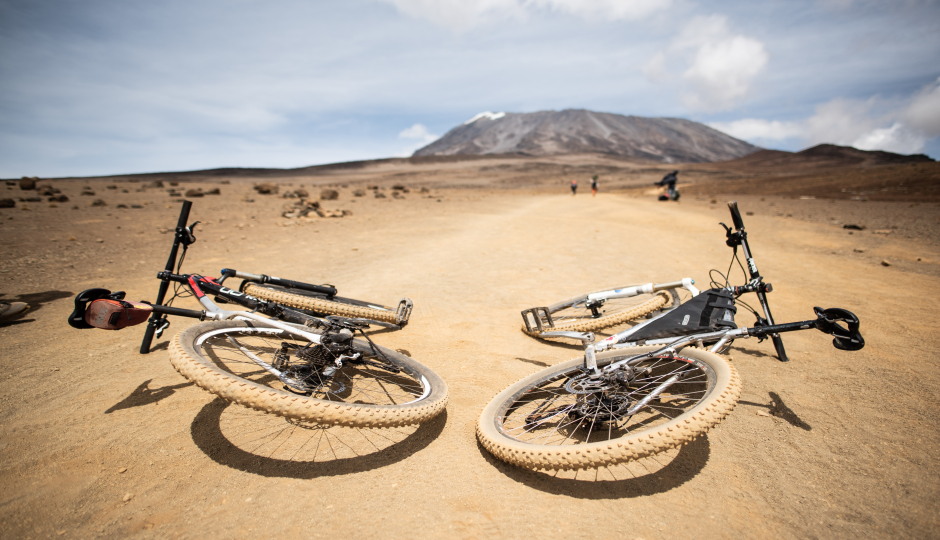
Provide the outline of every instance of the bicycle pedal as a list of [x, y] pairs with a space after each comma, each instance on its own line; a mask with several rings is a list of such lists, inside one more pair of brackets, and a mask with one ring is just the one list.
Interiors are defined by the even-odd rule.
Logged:
[[396, 310], [396, 323], [400, 326], [406, 325], [412, 312], [413, 306], [413, 301], [408, 298], [403, 298], [400, 302]]
[[[554, 324], [549, 311], [547, 307], [536, 307], [521, 311], [527, 333], [536, 333], [540, 334], [543, 332], [554, 328]], [[545, 322], [543, 325], [543, 318]]]

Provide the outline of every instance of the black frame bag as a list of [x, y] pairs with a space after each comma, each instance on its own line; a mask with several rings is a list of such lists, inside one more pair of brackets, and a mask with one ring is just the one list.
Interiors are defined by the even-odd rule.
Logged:
[[713, 288], [702, 292], [670, 312], [641, 328], [634, 334], [630, 334], [629, 341], [635, 341], [656, 339], [737, 328], [733, 318], [736, 313], [733, 294], [729, 290]]

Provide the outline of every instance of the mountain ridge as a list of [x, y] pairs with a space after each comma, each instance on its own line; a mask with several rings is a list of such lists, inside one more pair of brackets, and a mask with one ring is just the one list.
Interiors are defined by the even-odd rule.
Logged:
[[416, 151], [413, 156], [520, 154], [530, 156], [588, 153], [608, 154], [667, 163], [723, 161], [742, 157], [761, 149], [698, 122], [679, 118], [655, 118], [598, 112], [582, 109], [567, 109], [560, 111], [542, 111], [530, 113], [481, 113], [451, 130], [441, 138]]

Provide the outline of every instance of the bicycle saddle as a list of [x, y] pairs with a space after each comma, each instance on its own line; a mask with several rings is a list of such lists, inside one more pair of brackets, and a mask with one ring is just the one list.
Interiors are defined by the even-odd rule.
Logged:
[[[815, 314], [817, 315], [816, 328], [823, 332], [834, 336], [833, 344], [837, 349], [851, 351], [861, 350], [865, 344], [864, 340], [858, 329], [860, 322], [856, 315], [844, 309], [838, 308], [823, 309], [819, 307], [814, 307]], [[839, 323], [846, 323], [847, 328]]]

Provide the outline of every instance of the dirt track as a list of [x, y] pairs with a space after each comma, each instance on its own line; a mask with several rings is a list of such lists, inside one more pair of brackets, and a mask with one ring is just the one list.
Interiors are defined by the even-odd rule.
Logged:
[[[935, 537], [940, 529], [940, 480], [936, 309], [940, 247], [898, 235], [886, 236], [788, 217], [802, 201], [774, 199], [784, 216], [762, 209], [745, 218], [760, 269], [774, 285], [773, 308], [778, 322], [812, 318], [812, 306], [848, 308], [860, 316], [868, 347], [857, 353], [838, 352], [818, 331], [786, 336], [792, 363], [777, 363], [770, 344], [748, 340], [735, 345], [732, 358], [744, 381], [742, 400], [731, 416], [708, 436], [662, 457], [608, 469], [555, 475], [518, 469], [494, 460], [475, 442], [474, 426], [480, 410], [500, 389], [533, 371], [577, 355], [577, 350], [534, 340], [519, 332], [519, 310], [606, 286], [690, 276], [705, 285], [709, 268], [726, 269], [730, 255], [717, 221], [729, 221], [724, 206], [690, 198], [679, 205], [630, 196], [445, 190], [407, 194], [404, 200], [351, 197], [349, 188], [331, 206], [353, 210], [353, 216], [302, 223], [277, 217], [284, 199], [254, 196], [255, 203], [241, 202], [249, 186], [229, 185], [220, 197], [196, 198], [192, 217], [203, 222], [183, 269], [215, 276], [223, 266], [336, 285], [344, 295], [390, 303], [407, 294], [416, 302], [411, 324], [401, 332], [375, 334], [381, 344], [407, 352], [439, 373], [451, 387], [447, 413], [421, 427], [393, 430], [356, 430], [295, 425], [220, 402], [183, 379], [170, 366], [163, 343], [149, 357], [136, 354], [142, 330], [76, 331], [64, 324], [75, 292], [94, 286], [128, 290], [128, 299], [152, 299], [171, 239], [157, 229], [174, 225], [179, 206], [164, 196], [139, 210], [114, 207], [143, 194], [111, 192], [108, 208], [89, 208], [84, 198], [79, 210], [33, 205], [32, 211], [2, 210], [3, 299], [22, 297], [36, 306], [24, 319], [0, 327], [0, 357], [5, 368], [0, 384], [0, 529], [5, 537], [355, 537], [508, 538]], [[891, 214], [891, 203], [869, 203], [869, 213]], [[918, 209], [931, 221], [938, 213], [935, 205]], [[189, 320], [175, 319], [170, 334], [187, 327]], [[740, 312], [739, 325], [754, 322]]]

